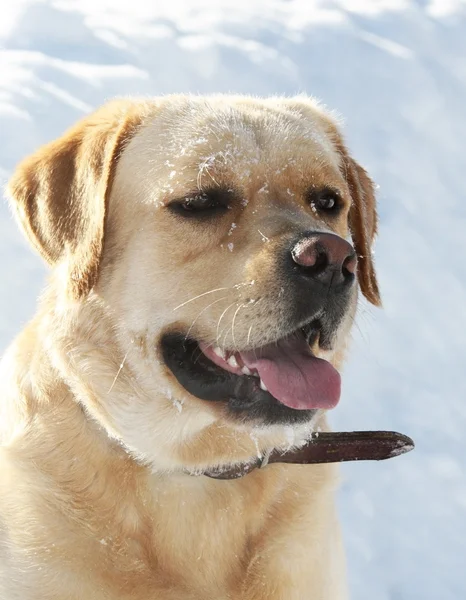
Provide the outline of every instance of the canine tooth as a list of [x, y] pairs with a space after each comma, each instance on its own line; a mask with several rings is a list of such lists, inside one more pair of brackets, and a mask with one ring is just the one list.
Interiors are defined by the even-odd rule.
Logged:
[[227, 361], [229, 365], [235, 368], [239, 366], [236, 359], [234, 355], [231, 355]]
[[265, 391], [268, 391], [267, 387], [265, 385], [261, 379], [260, 382], [260, 388]]
[[245, 365], [242, 369], [242, 373], [246, 375], [251, 375], [251, 372], [249, 368]]
[[223, 359], [225, 359], [225, 353], [217, 346], [218, 347], [214, 347], [213, 352], [218, 356]]

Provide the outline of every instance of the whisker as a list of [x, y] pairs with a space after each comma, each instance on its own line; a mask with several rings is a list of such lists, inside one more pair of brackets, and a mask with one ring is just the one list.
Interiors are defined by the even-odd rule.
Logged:
[[[194, 359], [193, 363], [196, 364], [200, 358], [204, 353], [198, 346], [193, 352], [192, 356], [192, 358], [197, 350], [198, 354], [196, 358]], [[207, 349], [211, 348], [213, 345], [213, 343], [211, 343], [207, 345], [206, 348]]]
[[232, 336], [233, 346], [236, 350], [237, 348], [234, 332], [235, 322], [236, 317], [240, 310], [242, 308], [246, 305], [244, 304], [240, 304], [234, 314], [232, 322]]
[[258, 232], [261, 236], [263, 242], [268, 242], [271, 240], [266, 236], [258, 229], [257, 230]]
[[[237, 303], [236, 301], [232, 303], [223, 311], [223, 312], [220, 317], [217, 325], [216, 336], [217, 345], [219, 342], [219, 334], [220, 324], [222, 319], [228, 310]], [[223, 332], [225, 330], [222, 330], [222, 334]]]
[[[222, 331], [220, 335], [223, 335], [223, 332], [226, 331], [223, 341], [223, 346], [222, 348], [224, 355], [226, 351], [225, 348], [226, 344], [226, 340], [230, 331], [231, 331], [231, 328], [229, 324], [228, 323]], [[231, 308], [231, 306], [237, 305], [237, 302], [233, 303], [227, 308]]]
[[352, 326], [357, 328], [359, 334], [364, 342], [367, 343], [368, 341], [367, 337], [365, 335], [361, 329], [357, 319], [358, 319], [358, 315], [354, 316], [352, 315], [348, 315], [351, 320]]
[[226, 299], [228, 297], [226, 296], [223, 297], [214, 301], [202, 309], [193, 321], [187, 332], [185, 336], [185, 341], [187, 340], [192, 329], [194, 325], [201, 315], [208, 309], [215, 304]]
[[222, 332], [226, 330], [226, 333], [224, 337], [223, 344], [223, 348], [222, 348], [224, 355], [226, 352], [225, 347], [226, 345], [226, 341], [228, 334], [230, 330], [230, 328], [228, 324]]
[[219, 288], [208, 291], [198, 295], [184, 302], [173, 309], [173, 311], [175, 311], [189, 303], [202, 297], [215, 292], [229, 290], [227, 289], [232, 289], [227, 287], [221, 287], [223, 288]]
[[127, 358], [129, 351], [125, 353], [125, 355], [121, 364], [120, 365], [116, 375], [112, 383], [110, 388], [107, 393], [110, 393], [112, 390], [117, 380], [117, 379], [121, 372], [123, 368]]

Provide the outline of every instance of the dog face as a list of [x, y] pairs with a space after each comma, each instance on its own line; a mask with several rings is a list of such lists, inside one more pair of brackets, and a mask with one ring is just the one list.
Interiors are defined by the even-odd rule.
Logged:
[[[133, 405], [115, 406], [110, 394], [100, 400], [113, 429], [129, 445], [147, 457], [155, 428], [167, 417], [167, 405], [189, 413], [184, 425], [191, 433], [217, 421], [231, 427], [289, 425], [309, 422], [319, 410], [333, 407], [339, 399], [340, 378], [331, 363], [344, 344], [356, 307], [358, 281], [365, 296], [376, 305], [380, 301], [370, 249], [377, 228], [372, 184], [363, 169], [350, 158], [333, 121], [310, 100], [169, 97], [155, 102], [118, 102], [106, 107], [21, 166], [9, 186], [22, 224], [36, 249], [59, 271], [74, 310], [96, 301], [111, 322], [112, 342], [116, 344], [134, 383], [144, 392]], [[144, 407], [140, 397], [152, 398]]]

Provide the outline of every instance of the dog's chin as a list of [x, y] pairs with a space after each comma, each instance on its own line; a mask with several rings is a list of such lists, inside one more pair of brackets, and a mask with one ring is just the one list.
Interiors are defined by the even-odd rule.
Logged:
[[286, 424], [295, 425], [311, 421], [320, 409], [331, 409], [337, 404], [340, 394], [340, 376], [330, 363], [315, 356], [310, 347], [320, 343], [321, 347], [330, 346], [321, 331], [313, 322], [265, 346], [243, 351], [224, 351], [206, 342], [188, 337], [180, 331], [170, 331], [161, 336], [160, 347], [164, 362], [181, 386], [190, 394], [200, 400], [217, 403], [227, 420], [264, 426]]

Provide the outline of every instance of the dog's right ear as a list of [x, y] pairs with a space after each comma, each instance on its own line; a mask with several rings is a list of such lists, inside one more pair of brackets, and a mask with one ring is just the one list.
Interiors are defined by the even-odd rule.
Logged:
[[32, 245], [51, 266], [66, 262], [68, 291], [74, 299], [82, 298], [91, 290], [96, 281], [103, 244], [106, 204], [119, 155], [128, 141], [133, 136], [147, 111], [147, 103], [128, 100], [116, 100], [104, 106], [80, 122], [57, 140], [46, 145], [18, 166], [7, 189], [13, 209], [22, 228]]

